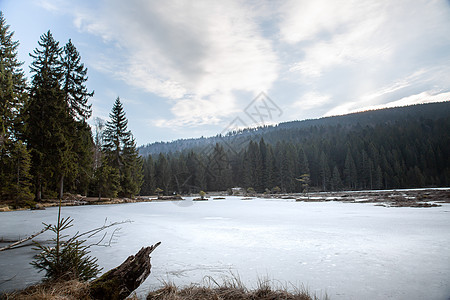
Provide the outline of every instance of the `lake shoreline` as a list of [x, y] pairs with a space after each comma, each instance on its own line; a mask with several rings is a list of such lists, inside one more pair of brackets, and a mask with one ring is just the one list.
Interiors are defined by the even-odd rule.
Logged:
[[[373, 203], [376, 205], [387, 207], [415, 207], [420, 208], [439, 207], [443, 203], [450, 203], [450, 188], [425, 188], [423, 189], [374, 190], [356, 191], [313, 192], [306, 193], [254, 194], [233, 195], [236, 196], [243, 196], [242, 200], [247, 200], [253, 197], [271, 199], [292, 200], [306, 202], [321, 202], [336, 201], [348, 203]], [[189, 195], [159, 196], [155, 195], [151, 196], [138, 196], [134, 198], [108, 198], [88, 197], [77, 195], [67, 195], [61, 202], [61, 206], [100, 205], [106, 205], [132, 203], [163, 201], [182, 201], [189, 197], [196, 197], [196, 194]], [[0, 204], [0, 212], [4, 212], [26, 210], [38, 210], [50, 207], [57, 207], [61, 201], [54, 199], [49, 199], [36, 204], [35, 208], [31, 209], [27, 207], [15, 208], [9, 203]], [[216, 200], [228, 194], [225, 192], [213, 192], [208, 194], [210, 199]], [[208, 198], [203, 199], [208, 201]]]

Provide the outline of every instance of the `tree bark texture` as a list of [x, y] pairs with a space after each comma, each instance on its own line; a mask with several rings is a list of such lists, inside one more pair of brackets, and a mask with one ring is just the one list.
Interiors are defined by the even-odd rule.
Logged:
[[124, 299], [128, 296], [144, 282], [150, 273], [151, 268], [150, 255], [156, 247], [160, 245], [159, 241], [156, 245], [141, 248], [137, 254], [129, 256], [121, 265], [109, 271], [91, 283], [90, 288], [90, 294], [95, 299], [105, 299], [119, 300]]

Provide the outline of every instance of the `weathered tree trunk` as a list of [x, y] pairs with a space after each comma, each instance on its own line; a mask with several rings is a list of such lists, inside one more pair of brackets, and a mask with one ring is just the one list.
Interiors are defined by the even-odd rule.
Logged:
[[37, 176], [36, 190], [35, 197], [35, 201], [36, 201], [40, 202], [42, 199], [42, 191], [41, 176], [39, 173]]
[[150, 273], [151, 266], [150, 259], [150, 255], [155, 248], [160, 245], [160, 241], [154, 245], [147, 247], [143, 247], [135, 256], [131, 255], [119, 266], [111, 270], [104, 274], [99, 278], [93, 281], [90, 286], [90, 294], [95, 299], [108, 299], [117, 300], [124, 299], [131, 294], [132, 291], [139, 287], [141, 283], [143, 283]]
[[61, 199], [63, 198], [64, 190], [64, 175], [61, 175], [59, 183], [59, 198], [57, 199]]

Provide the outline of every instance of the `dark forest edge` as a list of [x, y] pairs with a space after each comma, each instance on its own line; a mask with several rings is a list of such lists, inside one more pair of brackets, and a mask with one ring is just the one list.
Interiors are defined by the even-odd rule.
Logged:
[[[316, 120], [286, 123], [273, 127], [262, 128], [249, 132], [245, 131], [206, 139], [196, 140], [197, 145], [183, 149], [186, 141], [182, 140], [167, 144], [164, 153], [148, 154], [144, 159], [144, 183], [141, 189], [141, 195], [153, 194], [156, 189], [163, 190], [167, 194], [177, 193], [182, 194], [203, 191], [224, 191], [236, 187], [254, 190], [258, 193], [298, 193], [307, 190], [318, 191], [368, 190], [431, 187], [450, 187], [450, 101], [441, 103], [435, 103], [372, 111]], [[159, 150], [159, 143], [141, 148], [140, 151], [143, 155], [155, 146]], [[308, 181], [302, 183], [302, 175]]]

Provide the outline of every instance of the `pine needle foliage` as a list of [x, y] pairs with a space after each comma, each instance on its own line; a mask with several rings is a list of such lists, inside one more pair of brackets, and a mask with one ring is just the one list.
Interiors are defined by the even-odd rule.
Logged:
[[69, 238], [69, 235], [65, 235], [63, 232], [72, 227], [73, 219], [69, 217], [65, 218], [61, 218], [61, 206], [59, 206], [57, 225], [48, 225], [44, 223], [45, 226], [50, 226], [49, 230], [53, 232], [55, 236], [51, 241], [51, 245], [47, 246], [35, 241], [34, 250], [41, 251], [35, 257], [31, 264], [40, 271], [46, 271], [45, 277], [48, 281], [71, 280], [78, 279], [76, 280], [86, 281], [96, 277], [101, 270], [97, 263], [97, 259], [90, 256], [89, 245], [86, 244], [86, 240], [79, 239], [81, 234], [76, 234]]

